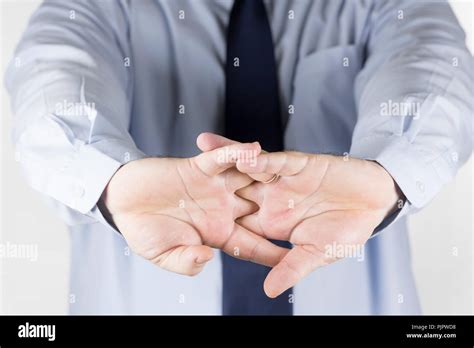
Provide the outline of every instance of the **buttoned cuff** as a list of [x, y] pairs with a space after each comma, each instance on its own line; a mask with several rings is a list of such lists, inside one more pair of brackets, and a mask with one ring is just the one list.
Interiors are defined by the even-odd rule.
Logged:
[[350, 152], [351, 156], [363, 159], [376, 161], [390, 174], [401, 190], [406, 197], [406, 201], [402, 208], [387, 218], [377, 227], [376, 232], [377, 232], [390, 225], [408, 213], [423, 207], [437, 194], [453, 173], [454, 168], [449, 162], [452, 156], [448, 152], [444, 155], [432, 156], [429, 151], [424, 151], [419, 145], [411, 143], [404, 137], [400, 136], [371, 136], [358, 140], [354, 140]]
[[118, 169], [127, 162], [147, 157], [131, 143], [113, 139], [115, 140], [105, 140], [91, 144], [81, 144], [59, 171], [55, 172], [49, 182], [49, 194], [54, 198], [69, 207], [85, 215], [86, 215], [116, 231], [106, 220], [101, 213], [97, 205], [99, 199], [107, 184]]

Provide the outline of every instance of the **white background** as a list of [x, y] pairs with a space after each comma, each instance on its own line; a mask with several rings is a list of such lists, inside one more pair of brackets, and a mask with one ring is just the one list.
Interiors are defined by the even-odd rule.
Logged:
[[[62, 314], [67, 312], [68, 288], [69, 239], [65, 226], [45, 205], [39, 195], [27, 186], [20, 174], [19, 167], [14, 158], [14, 151], [10, 143], [11, 114], [8, 96], [2, 84], [1, 90], [0, 151], [1, 166], [0, 177], [0, 243], [34, 243], [38, 245], [39, 257], [37, 262], [0, 257], [0, 314]], [[472, 159], [459, 173], [455, 181], [446, 187], [427, 208], [410, 218], [413, 265], [423, 312], [427, 314], [462, 314], [473, 313], [473, 268], [473, 204], [474, 168]], [[0, 64], [2, 75], [30, 15], [39, 4], [39, 0], [0, 0], [0, 39], [1, 45]], [[467, 34], [468, 45], [473, 49], [474, 4], [470, 1], [450, 1]]]

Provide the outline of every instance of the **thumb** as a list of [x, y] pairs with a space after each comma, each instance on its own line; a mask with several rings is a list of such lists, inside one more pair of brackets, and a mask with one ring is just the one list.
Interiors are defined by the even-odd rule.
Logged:
[[212, 133], [206, 132], [201, 134], [197, 137], [196, 143], [199, 149], [204, 152], [211, 151], [218, 148], [238, 143], [238, 142], [219, 135]]
[[254, 143], [237, 143], [212, 150], [211, 151], [203, 152], [197, 156], [190, 158], [190, 163], [193, 164], [208, 176], [215, 176], [222, 173], [228, 169], [235, 166], [238, 160], [242, 157], [247, 160], [255, 160], [256, 156], [261, 152], [261, 146], [256, 142]]
[[[204, 132], [199, 135], [196, 141], [197, 146], [201, 151], [205, 152], [214, 150], [218, 148], [239, 143], [238, 141], [232, 140], [220, 135], [208, 132]], [[262, 174], [248, 174], [251, 178], [257, 181], [263, 182], [267, 181], [272, 178], [273, 174], [260, 173]], [[262, 153], [266, 153], [263, 150]]]

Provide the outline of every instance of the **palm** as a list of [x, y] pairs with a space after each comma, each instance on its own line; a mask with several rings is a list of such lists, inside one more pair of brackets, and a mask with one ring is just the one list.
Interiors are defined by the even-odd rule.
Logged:
[[[153, 253], [160, 255], [165, 251], [180, 245], [185, 241], [191, 245], [204, 244], [215, 247], [221, 247], [225, 241], [225, 237], [230, 235], [234, 226], [232, 197], [233, 193], [227, 190], [223, 178], [219, 176], [209, 179], [199, 171], [191, 173], [189, 161], [182, 159], [168, 159], [164, 161], [155, 161], [146, 173], [153, 173], [153, 177], [144, 178], [136, 192], [140, 193], [127, 199], [123, 214], [118, 215], [116, 220], [122, 232], [140, 230], [142, 238], [149, 233], [160, 239], [160, 243], [151, 243], [155, 246]], [[171, 238], [164, 238], [165, 235], [170, 235], [170, 231], [176, 231]], [[220, 206], [220, 213], [216, 210]], [[160, 180], [156, 180], [159, 176]]]
[[295, 152], [260, 154], [256, 167], [242, 162], [237, 164], [239, 170], [248, 174], [271, 173], [282, 175], [277, 182], [269, 184], [255, 183], [236, 192], [241, 196], [258, 203], [260, 211], [237, 220], [239, 224], [267, 238], [290, 241], [295, 246], [270, 273], [265, 282], [265, 289], [269, 296], [276, 296], [293, 285], [316, 268], [336, 260], [334, 251], [329, 248], [334, 245], [361, 245], [365, 243], [375, 228], [389, 212], [397, 197], [393, 181], [383, 168], [373, 162], [355, 159], [345, 160], [340, 157], [321, 155], [312, 155]]
[[[258, 230], [269, 238], [283, 240], [288, 240], [294, 244], [311, 244], [322, 250], [326, 244], [335, 242], [343, 244], [359, 242], [363, 243], [368, 238], [375, 227], [385, 216], [386, 202], [390, 197], [390, 192], [371, 192], [366, 183], [367, 172], [380, 172], [376, 167], [361, 160], [351, 159], [351, 163], [345, 162], [342, 158], [320, 155], [308, 155], [304, 165], [298, 172], [290, 176], [282, 176], [276, 183], [268, 185], [257, 183], [238, 192], [246, 198], [254, 199], [261, 209], [255, 214], [244, 218], [240, 221], [245, 225]], [[386, 180], [382, 173], [376, 177], [381, 181]], [[356, 242], [355, 235], [361, 240]], [[379, 186], [375, 183], [374, 187]]]

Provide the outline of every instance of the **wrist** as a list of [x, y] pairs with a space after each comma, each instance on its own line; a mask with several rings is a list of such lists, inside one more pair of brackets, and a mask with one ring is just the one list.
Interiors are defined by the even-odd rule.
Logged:
[[[114, 221], [113, 216], [108, 207], [108, 202], [109, 192], [111, 189], [111, 184], [110, 186], [111, 181], [116, 174], [118, 172], [116, 172], [112, 177], [102, 193], [97, 203], [97, 206], [100, 212], [108, 223], [114, 228], [118, 231], [119, 231]], [[119, 171], [121, 167], [120, 166]]]
[[98, 208], [105, 219], [109, 224], [117, 230], [119, 230], [114, 220], [113, 213], [113, 205], [114, 201], [117, 202], [119, 193], [121, 184], [122, 179], [124, 172], [128, 172], [129, 166], [132, 163], [137, 161], [131, 161], [119, 167], [118, 169], [111, 178], [102, 193], [97, 203]]
[[386, 169], [378, 163], [374, 161], [374, 162], [382, 171], [384, 173], [386, 185], [385, 189], [389, 188], [388, 189], [387, 209], [385, 214], [384, 219], [396, 212], [398, 210], [402, 208], [405, 202], [406, 198], [398, 185], [394, 179]]

